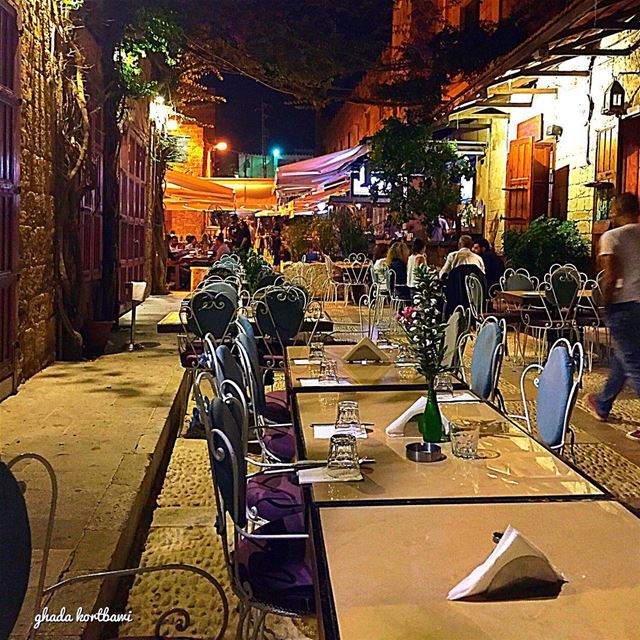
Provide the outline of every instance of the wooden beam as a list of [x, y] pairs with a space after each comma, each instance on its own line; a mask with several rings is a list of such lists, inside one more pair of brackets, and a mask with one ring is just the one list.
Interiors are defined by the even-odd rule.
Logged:
[[519, 95], [523, 94], [528, 95], [557, 95], [557, 88], [494, 88], [496, 89], [489, 88], [487, 92], [491, 95]]

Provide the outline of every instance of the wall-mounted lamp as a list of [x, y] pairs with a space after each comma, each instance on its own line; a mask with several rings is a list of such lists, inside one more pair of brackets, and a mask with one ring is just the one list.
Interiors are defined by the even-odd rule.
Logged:
[[604, 102], [602, 112], [603, 115], [621, 116], [626, 113], [625, 96], [625, 90], [621, 83], [616, 78], [608, 87], [605, 93]]

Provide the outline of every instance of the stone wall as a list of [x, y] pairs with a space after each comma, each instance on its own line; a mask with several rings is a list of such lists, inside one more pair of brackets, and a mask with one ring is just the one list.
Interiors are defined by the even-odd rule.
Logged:
[[[509, 142], [517, 137], [517, 124], [539, 114], [543, 115], [545, 129], [550, 125], [559, 125], [563, 131], [556, 144], [555, 169], [567, 168], [568, 172], [568, 196], [564, 213], [569, 220], [575, 220], [582, 234], [590, 240], [594, 215], [594, 189], [587, 185], [595, 180], [596, 146], [598, 130], [618, 124], [617, 118], [601, 114], [605, 92], [615, 76], [623, 72], [619, 77], [625, 88], [629, 105], [627, 117], [640, 114], [640, 75], [633, 75], [640, 73], [640, 54], [636, 52], [630, 56], [612, 58], [596, 57], [591, 78], [585, 77], [542, 77], [538, 79], [538, 88], [557, 88], [557, 95], [534, 95], [531, 106], [512, 108], [509, 120], [493, 120], [489, 134], [487, 154], [478, 169], [477, 197], [485, 203], [487, 212], [486, 229], [497, 229], [497, 243], [499, 247], [504, 226], [505, 201], [504, 190]], [[634, 38], [617, 36], [603, 40], [602, 48], [626, 48]], [[560, 68], [588, 70], [590, 62], [589, 57], [577, 57], [564, 63]], [[594, 100], [592, 113], [589, 99]]]
[[21, 151], [21, 191], [18, 224], [19, 257], [18, 262], [17, 305], [18, 318], [17, 331], [17, 381], [21, 382], [52, 362], [55, 354], [54, 281], [53, 247], [54, 243], [53, 157], [54, 101], [50, 52], [52, 18], [49, 0], [8, 0], [18, 12], [21, 29], [19, 58], [22, 103], [20, 113]]

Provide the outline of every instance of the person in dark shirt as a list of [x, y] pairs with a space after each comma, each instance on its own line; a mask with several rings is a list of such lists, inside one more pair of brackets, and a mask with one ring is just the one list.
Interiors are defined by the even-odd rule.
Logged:
[[386, 263], [395, 274], [394, 295], [398, 298], [405, 300], [410, 299], [410, 293], [407, 284], [407, 263], [409, 255], [409, 250], [405, 242], [402, 241], [392, 244], [386, 258]]
[[505, 270], [504, 262], [495, 252], [488, 241], [484, 238], [481, 238], [473, 244], [472, 251], [481, 257], [484, 264], [488, 290], [490, 290], [493, 285], [498, 283]]

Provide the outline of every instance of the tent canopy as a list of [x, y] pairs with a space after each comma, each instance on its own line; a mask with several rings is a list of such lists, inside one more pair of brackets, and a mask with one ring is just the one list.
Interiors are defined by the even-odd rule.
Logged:
[[307, 192], [321, 192], [348, 183], [350, 179], [350, 169], [353, 163], [367, 153], [368, 149], [366, 145], [359, 145], [352, 148], [304, 160], [284, 166], [278, 167], [276, 183], [276, 189], [279, 197], [289, 197]]
[[234, 190], [227, 187], [205, 179], [175, 171], [170, 169], [166, 174], [165, 205], [172, 208], [181, 208], [185, 205], [203, 210], [216, 208], [234, 210], [236, 206]]

